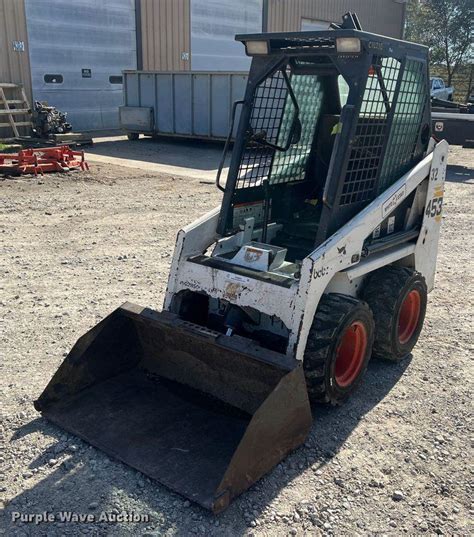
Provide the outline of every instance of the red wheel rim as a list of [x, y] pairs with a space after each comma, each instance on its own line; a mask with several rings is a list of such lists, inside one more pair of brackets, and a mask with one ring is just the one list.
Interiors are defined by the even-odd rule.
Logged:
[[415, 332], [419, 321], [421, 309], [421, 296], [418, 290], [413, 290], [408, 293], [403, 302], [400, 309], [398, 328], [398, 332], [399, 342], [402, 344], [406, 344], [411, 338]]
[[367, 331], [363, 323], [355, 320], [351, 325], [347, 327], [343, 334], [341, 342], [336, 352], [335, 371], [335, 380], [340, 387], [347, 387], [356, 379], [362, 367], [367, 347]]

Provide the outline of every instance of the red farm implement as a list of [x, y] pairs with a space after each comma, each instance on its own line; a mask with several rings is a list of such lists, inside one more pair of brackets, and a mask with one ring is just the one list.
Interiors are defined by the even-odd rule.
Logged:
[[0, 173], [7, 175], [34, 174], [35, 175], [42, 174], [46, 172], [66, 172], [77, 169], [88, 170], [88, 165], [85, 159], [83, 151], [72, 151], [69, 146], [54, 147], [29, 149], [20, 150], [17, 154], [0, 154]]

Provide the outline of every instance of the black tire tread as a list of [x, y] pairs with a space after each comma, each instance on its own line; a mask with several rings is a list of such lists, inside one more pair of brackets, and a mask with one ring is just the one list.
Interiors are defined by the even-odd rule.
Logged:
[[408, 282], [414, 278], [419, 277], [424, 281], [421, 274], [410, 268], [398, 266], [393, 266], [389, 265], [370, 274], [366, 281], [362, 295], [363, 299], [368, 303], [372, 310], [376, 320], [373, 353], [374, 357], [380, 358], [392, 362], [399, 362], [401, 358], [395, 355], [393, 349], [393, 344], [390, 331], [387, 327], [391, 327], [397, 312], [395, 307], [400, 295], [400, 291], [406, 286]]
[[[332, 397], [327, 391], [326, 378], [328, 363], [328, 356], [343, 321], [356, 308], [362, 307], [372, 316], [370, 309], [366, 303], [350, 296], [334, 293], [323, 295], [318, 306], [307, 340], [304, 359], [304, 367], [309, 398], [314, 403], [325, 403], [340, 404], [344, 400]], [[363, 369], [360, 376], [363, 376]]]

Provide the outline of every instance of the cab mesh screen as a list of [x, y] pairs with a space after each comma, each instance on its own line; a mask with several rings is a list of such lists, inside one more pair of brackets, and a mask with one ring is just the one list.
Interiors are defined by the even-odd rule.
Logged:
[[368, 77], [357, 124], [355, 135], [349, 158], [339, 203], [341, 205], [347, 205], [371, 200], [373, 197], [387, 132], [387, 123], [390, 111], [394, 101], [397, 82], [400, 71], [400, 62], [393, 58], [378, 58], [374, 63]]
[[[300, 139], [298, 143], [290, 146], [288, 150], [284, 152], [276, 151], [274, 157], [269, 180], [270, 184], [278, 184], [303, 180], [305, 179], [307, 161], [311, 150], [316, 124], [320, 114], [323, 94], [320, 82], [317, 75], [294, 75], [291, 80], [292, 88], [300, 109], [299, 116], [302, 128]], [[289, 98], [286, 103], [279, 135], [279, 145], [283, 145], [288, 138], [294, 116], [294, 107], [292, 102]]]
[[394, 108], [392, 126], [379, 182], [378, 192], [383, 192], [411, 168], [422, 156], [423, 149], [417, 149], [417, 145], [427, 98], [426, 86], [427, 82], [426, 66], [421, 62], [414, 60], [407, 60], [403, 74], [397, 100]]
[[[302, 128], [300, 140], [286, 151], [281, 151], [265, 147], [253, 141], [248, 144], [244, 151], [238, 173], [236, 188], [240, 189], [260, 186], [264, 180], [268, 179], [270, 184], [279, 184], [303, 180], [305, 177], [306, 165], [310, 152], [316, 124], [320, 113], [323, 93], [320, 81], [316, 75], [295, 75], [291, 75], [291, 86], [299, 106], [300, 112], [299, 116]], [[295, 106], [288, 94], [288, 89], [282, 74], [279, 70], [257, 87], [253, 101], [250, 119], [250, 131], [253, 136], [282, 147], [287, 144], [295, 114]]]
[[[249, 130], [252, 136], [264, 139], [273, 144], [277, 143], [288, 91], [285, 80], [280, 70], [265, 79], [256, 89], [252, 105], [249, 126]], [[268, 178], [274, 153], [273, 149], [265, 147], [254, 141], [249, 141], [243, 153], [237, 177], [236, 188], [240, 189], [260, 186], [264, 180]]]

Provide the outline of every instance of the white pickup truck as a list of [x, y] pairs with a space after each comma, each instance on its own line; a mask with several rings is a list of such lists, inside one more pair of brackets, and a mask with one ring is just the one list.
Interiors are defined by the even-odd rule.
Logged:
[[444, 100], [452, 101], [453, 99], [454, 88], [446, 86], [442, 78], [434, 77], [430, 77], [431, 89], [431, 97], [439, 99]]

